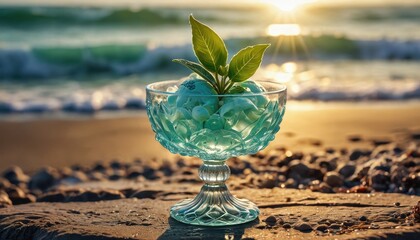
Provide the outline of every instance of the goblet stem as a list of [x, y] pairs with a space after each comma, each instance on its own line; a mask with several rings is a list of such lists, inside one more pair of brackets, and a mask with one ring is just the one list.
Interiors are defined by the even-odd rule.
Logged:
[[258, 218], [259, 210], [255, 204], [247, 200], [234, 197], [229, 191], [225, 183], [225, 181], [230, 177], [230, 169], [225, 163], [225, 161], [204, 161], [204, 163], [199, 169], [199, 176], [205, 183], [200, 192], [194, 199], [188, 199], [175, 204], [171, 209], [171, 216], [177, 220], [188, 224], [208, 226], [217, 226], [234, 225], [248, 222]]

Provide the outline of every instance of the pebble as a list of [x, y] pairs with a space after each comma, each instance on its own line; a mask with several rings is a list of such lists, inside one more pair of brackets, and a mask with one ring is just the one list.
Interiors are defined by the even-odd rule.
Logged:
[[397, 207], [401, 206], [400, 205], [400, 202], [396, 202], [393, 204]]
[[90, 179], [89, 178], [83, 171], [72, 171], [70, 175], [65, 178], [61, 180], [61, 183], [69, 185], [85, 182], [86, 182]]
[[349, 141], [354, 142], [360, 142], [362, 139], [362, 137], [357, 135], [351, 135], [353, 136], [349, 136], [348, 139]]
[[7, 206], [12, 205], [12, 202], [9, 197], [7, 193], [1, 190], [0, 191], [0, 208]]
[[354, 222], [353, 222], [349, 220], [345, 220], [343, 223], [344, 226], [349, 227], [354, 225]]
[[31, 194], [26, 194], [23, 190], [18, 187], [14, 186], [9, 187], [11, 188], [6, 189], [6, 191], [9, 197], [13, 204], [14, 205], [24, 204], [29, 203], [35, 202], [36, 200], [35, 196], [34, 196]]
[[325, 232], [328, 228], [328, 226], [324, 224], [321, 224], [317, 226], [316, 229], [318, 231]]
[[319, 185], [319, 191], [323, 193], [334, 193], [333, 189], [327, 184], [328, 183], [323, 182]]
[[339, 187], [343, 185], [343, 181], [344, 181], [342, 176], [335, 172], [328, 172], [324, 177], [324, 182], [326, 182], [329, 186], [334, 187]]
[[16, 166], [13, 166], [3, 172], [3, 177], [13, 184], [25, 183], [27, 182], [29, 178], [23, 171], [20, 167]]
[[128, 179], [132, 179], [137, 178], [142, 175], [143, 169], [142, 167], [138, 166], [133, 166], [129, 168], [127, 173], [127, 177]]
[[362, 216], [358, 218], [360, 219], [358, 220], [363, 221], [367, 221], [367, 217], [366, 216]]
[[4, 178], [0, 178], [0, 189], [5, 189], [10, 187], [11, 185], [11, 184], [8, 180]]
[[272, 226], [276, 225], [277, 220], [276, 217], [272, 216], [270, 216], [265, 219], [266, 224]]
[[309, 232], [313, 230], [311, 226], [312, 225], [310, 225], [307, 223], [302, 222], [302, 223], [300, 222], [298, 223], [296, 223], [293, 227], [294, 229], [304, 232]]
[[369, 183], [372, 187], [372, 188], [376, 190], [381, 191], [387, 190], [388, 187], [390, 182], [390, 177], [388, 173], [382, 170], [375, 170], [370, 174], [369, 179]]
[[55, 168], [47, 167], [40, 170], [32, 176], [27, 186], [31, 189], [35, 189], [46, 190], [50, 187], [54, 185], [56, 180], [59, 178], [58, 173]]
[[310, 175], [310, 168], [303, 163], [298, 160], [292, 160], [294, 161], [290, 162], [288, 172], [288, 177], [290, 178], [297, 179], [307, 177], [311, 176]]
[[147, 198], [152, 199], [156, 199], [157, 196], [162, 193], [162, 191], [148, 190], [140, 190], [135, 192], [128, 197], [133, 198], [143, 199]]
[[63, 192], [50, 192], [45, 194], [44, 194], [39, 197], [38, 196], [37, 202], [65, 202], [66, 200], [66, 194]]
[[290, 179], [287, 179], [285, 183], [281, 185], [282, 187], [291, 188], [296, 188], [298, 184], [297, 183], [293, 178], [288, 178]]
[[286, 229], [290, 229], [292, 227], [289, 223], [285, 223], [281, 226]]
[[336, 223], [332, 224], [328, 227], [335, 230], [341, 229], [340, 228], [342, 227], [338, 224], [334, 224]]
[[349, 159], [352, 161], [354, 161], [367, 154], [363, 151], [359, 149], [354, 149], [356, 150], [353, 150], [349, 156]]
[[90, 190], [86, 190], [88, 191], [81, 192], [80, 194], [70, 195], [67, 199], [68, 202], [87, 202], [100, 201], [115, 200], [125, 198], [125, 197], [120, 191], [114, 190], [100, 190], [96, 191]]
[[351, 176], [355, 173], [356, 168], [355, 163], [354, 165], [351, 161], [350, 163], [346, 164], [341, 167], [340, 167], [338, 172], [345, 178], [347, 178]]
[[110, 167], [113, 169], [119, 169], [123, 168], [123, 167], [122, 163], [117, 160], [113, 160], [110, 164]]
[[258, 184], [260, 188], [271, 188], [269, 189], [276, 187], [278, 183], [277, 180], [278, 179], [276, 175], [265, 173], [261, 179], [260, 178], [260, 183]]

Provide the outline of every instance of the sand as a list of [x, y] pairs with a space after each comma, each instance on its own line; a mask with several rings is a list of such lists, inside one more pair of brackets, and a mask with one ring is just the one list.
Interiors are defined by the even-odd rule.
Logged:
[[290, 103], [282, 127], [275, 141], [263, 152], [229, 160], [232, 176], [226, 183], [235, 195], [250, 199], [259, 206], [261, 213], [256, 221], [243, 225], [219, 228], [207, 228], [184, 225], [168, 217], [169, 207], [177, 201], [195, 196], [202, 185], [197, 175], [200, 159], [184, 158], [171, 154], [157, 143], [144, 113], [129, 117], [58, 119], [14, 121], [1, 121], [0, 126], [0, 168], [4, 169], [12, 165], [21, 166], [7, 169], [0, 177], [0, 239], [198, 239], [240, 238], [251, 239], [374, 239], [419, 239], [420, 211], [420, 175], [417, 170], [420, 165], [420, 102], [360, 104], [340, 103]]
[[[4, 120], [0, 122], [0, 171], [12, 165], [17, 165], [28, 171], [32, 171], [44, 166], [62, 167], [77, 164], [90, 164], [97, 161], [109, 161], [116, 159], [123, 161], [130, 161], [140, 158], [144, 160], [155, 158], [170, 158], [174, 156], [156, 142], [145, 113], [130, 117], [96, 118], [75, 118], [66, 120], [60, 119], [13, 121]], [[280, 146], [286, 146], [292, 150], [315, 151], [320, 148], [335, 147], [342, 147], [351, 148], [362, 147], [372, 139], [391, 140], [401, 137], [410, 132], [420, 132], [420, 102], [341, 103], [300, 103], [292, 102], [288, 104], [286, 114], [279, 133], [274, 142], [269, 145], [268, 149]], [[361, 136], [363, 141], [354, 143], [348, 142], [348, 137], [354, 135]]]
[[[194, 196], [199, 189], [197, 184], [164, 184], [160, 182], [145, 184], [123, 181], [105, 182], [99, 184], [86, 183], [72, 186], [68, 189], [111, 189], [115, 191], [131, 188], [140, 189], [144, 192], [160, 192], [160, 195], [146, 194], [137, 194], [137, 198], [132, 197], [98, 202], [45, 202], [26, 204], [8, 208], [0, 209], [0, 239], [192, 239], [381, 239], [394, 239], [415, 240], [420, 234], [419, 223], [410, 226], [406, 220], [412, 219], [412, 215], [402, 218], [401, 214], [409, 213], [420, 198], [399, 194], [324, 194], [312, 192], [308, 190], [282, 189], [245, 189], [232, 192], [239, 197], [245, 197], [255, 202], [261, 210], [260, 218], [250, 223], [234, 226], [211, 228], [186, 225], [169, 218], [169, 207], [177, 201]], [[276, 222], [267, 222], [268, 217], [275, 218]], [[302, 229], [303, 224], [311, 227], [306, 230]], [[394, 204], [397, 198], [400, 206]], [[367, 220], [359, 220], [363, 215]], [[327, 230], [315, 230], [323, 227]], [[291, 229], [285, 226], [289, 224]]]

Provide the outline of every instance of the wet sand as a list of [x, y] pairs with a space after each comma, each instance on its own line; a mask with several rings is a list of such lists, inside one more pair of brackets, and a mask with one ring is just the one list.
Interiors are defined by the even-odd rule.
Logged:
[[[87, 118], [64, 120], [60, 119], [50, 120], [0, 121], [0, 171], [12, 165], [17, 165], [28, 171], [32, 171], [44, 166], [64, 167], [76, 164], [89, 165], [97, 161], [111, 161], [116, 159], [126, 162], [138, 159], [149, 160], [153, 158], [171, 158], [175, 156], [165, 149], [155, 140], [145, 113], [136, 116], [104, 119]], [[288, 108], [279, 134], [268, 149], [284, 146], [292, 150], [307, 151], [313, 151], [330, 147], [339, 148], [356, 148], [371, 145], [371, 139], [385, 141], [403, 138], [408, 134], [420, 131], [420, 102], [366, 103], [297, 103], [293, 102], [288, 104]], [[349, 141], [349, 137], [361, 137], [361, 141]]]

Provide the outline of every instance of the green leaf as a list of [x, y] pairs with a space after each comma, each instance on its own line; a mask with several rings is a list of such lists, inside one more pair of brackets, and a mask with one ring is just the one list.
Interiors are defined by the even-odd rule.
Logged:
[[204, 79], [214, 86], [215, 83], [216, 85], [216, 82], [212, 74], [205, 69], [205, 68], [198, 64], [197, 63], [182, 59], [174, 59], [171, 61], [178, 63], [179, 63], [185, 66], [191, 70], [196, 73]]
[[246, 89], [245, 88], [241, 86], [236, 85], [232, 87], [226, 92], [229, 94], [235, 94], [242, 93], [246, 92]]
[[218, 73], [222, 76], [227, 76], [228, 72], [228, 66], [219, 66], [219, 70]]
[[227, 61], [228, 52], [224, 43], [220, 36], [216, 33], [209, 27], [198, 21], [190, 14], [190, 22], [192, 30], [192, 39], [193, 49], [195, 54], [199, 61], [205, 68], [214, 73], [219, 72], [219, 66], [225, 66]]
[[241, 82], [246, 80], [253, 76], [259, 67], [262, 61], [263, 56], [265, 51], [271, 44], [257, 44], [259, 45], [250, 46], [245, 48], [241, 50], [235, 55], [233, 57], [229, 65], [228, 75], [231, 81], [236, 82]]

